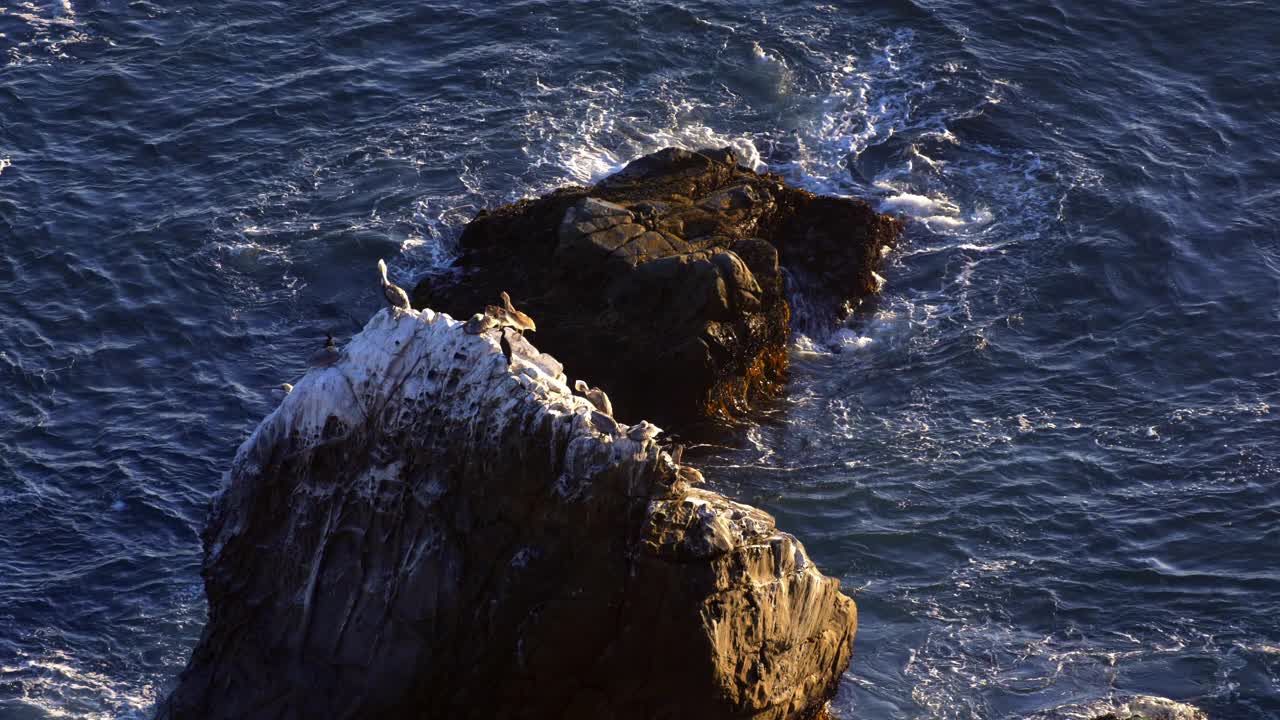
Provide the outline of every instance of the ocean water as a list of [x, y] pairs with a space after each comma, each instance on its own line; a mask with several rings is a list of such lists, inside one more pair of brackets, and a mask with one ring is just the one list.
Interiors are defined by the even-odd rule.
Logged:
[[834, 334], [808, 330], [802, 281], [791, 288], [799, 326], [788, 396], [767, 408], [736, 445], [690, 450], [720, 490], [771, 510], [860, 604], [856, 653], [833, 706], [839, 718], [1066, 718], [1146, 694], [1192, 704], [1216, 719], [1280, 718], [1280, 74], [1280, 4], [1257, 1], [924, 0], [681, 2], [524, 1], [242, 2], [40, 0], [0, 4], [0, 554], [0, 718], [143, 718], [183, 666], [204, 622], [197, 530], [235, 448], [274, 404], [268, 388], [299, 376], [327, 330], [348, 337], [380, 304], [373, 262], [385, 256], [401, 284], [448, 270], [454, 239], [476, 210], [604, 175], [639, 154], [666, 146], [734, 145], [745, 160], [816, 191], [860, 196], [911, 219], [902, 246], [888, 258], [884, 291]]

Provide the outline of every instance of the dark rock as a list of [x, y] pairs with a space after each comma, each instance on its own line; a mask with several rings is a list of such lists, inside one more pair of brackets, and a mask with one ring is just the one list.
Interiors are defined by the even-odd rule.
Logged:
[[857, 609], [835, 581], [820, 574], [795, 538], [778, 530], [769, 515], [687, 484], [701, 475], [677, 464], [643, 433], [622, 426], [568, 391], [560, 363], [510, 332], [511, 364], [499, 350], [498, 333], [468, 334], [446, 315], [382, 310], [344, 350], [335, 366], [309, 373], [242, 446], [203, 534], [209, 621], [176, 690], [157, 710], [161, 720], [302, 718], [715, 719], [781, 720], [812, 717], [834, 691], [850, 657]]
[[786, 185], [779, 176], [743, 169], [730, 149], [696, 152], [670, 148], [641, 158], [591, 188], [571, 188], [483, 213], [467, 226], [460, 241], [460, 273], [451, 283], [435, 278], [415, 289], [414, 305], [437, 307], [463, 318], [492, 303], [501, 289], [509, 291], [517, 305], [538, 320], [537, 342], [564, 360], [572, 374], [592, 377], [612, 398], [622, 418], [652, 417], [659, 422], [682, 424], [709, 417], [732, 418], [748, 411], [753, 401], [774, 394], [785, 376], [792, 315], [783, 288], [783, 269], [801, 279], [812, 321], [832, 327], [863, 298], [879, 290], [875, 273], [882, 246], [894, 244], [901, 225], [857, 200], [819, 196]]

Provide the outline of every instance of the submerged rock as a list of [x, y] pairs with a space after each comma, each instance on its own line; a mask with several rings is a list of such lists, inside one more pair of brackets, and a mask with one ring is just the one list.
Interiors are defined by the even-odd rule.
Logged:
[[801, 545], [763, 512], [685, 483], [686, 474], [644, 432], [635, 435], [570, 391], [560, 363], [514, 336], [510, 367], [499, 349], [497, 332], [469, 334], [446, 314], [380, 311], [331, 366], [311, 371], [241, 447], [203, 534], [209, 623], [176, 689], [157, 713], [161, 719], [274, 718], [803, 718], [818, 712], [849, 662], [857, 609], [810, 561]]
[[731, 150], [692, 152], [670, 148], [636, 160], [591, 188], [565, 188], [537, 200], [526, 200], [478, 215], [466, 228], [460, 240], [460, 274], [451, 281], [433, 278], [415, 288], [414, 305], [440, 308], [464, 318], [506, 291], [539, 322], [538, 344], [562, 359], [574, 373], [589, 376], [609, 394], [620, 414], [629, 420], [647, 416], [661, 423], [742, 415], [756, 398], [774, 395], [785, 375], [791, 315], [784, 290], [783, 269], [803, 279], [808, 304], [820, 319], [833, 325], [863, 298], [878, 291], [881, 248], [894, 244], [901, 225], [858, 200], [818, 196], [786, 185], [780, 177], [739, 167]]

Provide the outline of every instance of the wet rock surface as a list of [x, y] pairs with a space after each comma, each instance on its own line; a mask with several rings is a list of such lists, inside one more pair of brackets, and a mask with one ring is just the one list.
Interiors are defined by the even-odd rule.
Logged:
[[[562, 364], [511, 333], [512, 364], [501, 354], [497, 330], [474, 335], [444, 314], [380, 311], [329, 367], [312, 369], [241, 447], [203, 534], [209, 621], [176, 690], [157, 712], [165, 720], [185, 718], [807, 718], [819, 712], [849, 661], [856, 624], [855, 604], [813, 565], [797, 539], [777, 529], [770, 515], [698, 487], [699, 474], [676, 464], [651, 438], [613, 420], [569, 392]], [[741, 269], [723, 259], [730, 275]]]
[[461, 317], [469, 316], [507, 289], [519, 307], [538, 319], [538, 344], [564, 361], [573, 373], [592, 377], [611, 397], [621, 417], [680, 424], [707, 418], [734, 418], [748, 411], [755, 400], [775, 394], [785, 376], [792, 315], [784, 289], [784, 272], [803, 277], [806, 299], [818, 321], [833, 325], [880, 285], [876, 269], [884, 247], [894, 244], [901, 225], [857, 200], [819, 196], [784, 184], [780, 177], [740, 168], [730, 150], [693, 152], [670, 148], [639, 159], [591, 188], [570, 188], [480, 214], [467, 226], [460, 241], [459, 275], [426, 280], [414, 290], [415, 307], [436, 307]]

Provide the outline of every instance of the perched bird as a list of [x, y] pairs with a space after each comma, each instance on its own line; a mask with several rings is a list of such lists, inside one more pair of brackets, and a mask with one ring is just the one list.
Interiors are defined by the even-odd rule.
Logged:
[[592, 411], [590, 417], [593, 425], [599, 430], [604, 433], [613, 436], [620, 435], [621, 429], [615, 420], [610, 416], [596, 411]]
[[512, 363], [512, 348], [509, 342], [504, 328], [500, 334], [500, 347], [509, 367]]
[[687, 466], [680, 465], [677, 470], [677, 479], [682, 482], [689, 485], [702, 485], [706, 482], [702, 474], [697, 469]]
[[411, 306], [409, 298], [405, 290], [390, 282], [388, 276], [388, 270], [384, 260], [379, 259], [378, 266], [381, 277], [381, 284], [384, 296], [390, 305], [395, 308], [402, 310], [409, 310]]
[[479, 335], [497, 326], [497, 322], [486, 314], [476, 313], [464, 325], [464, 332], [473, 335]]
[[271, 388], [272, 396], [278, 399], [282, 399], [293, 391], [293, 385], [289, 383], [283, 383]]
[[684, 448], [684, 445], [680, 443], [675, 443], [670, 448], [669, 453], [674, 464], [678, 466], [681, 465]]
[[575, 381], [574, 388], [596, 407], [599, 412], [611, 416], [613, 415], [613, 409], [610, 400], [605, 392], [598, 388], [589, 387], [582, 379]]
[[324, 348], [312, 354], [309, 360], [309, 364], [313, 367], [321, 368], [331, 366], [336, 363], [339, 357], [339, 352], [333, 337], [331, 333], [326, 333], [326, 340]]
[[638, 442], [642, 442], [656, 438], [662, 431], [661, 429], [647, 421], [642, 420], [641, 422], [633, 426], [628, 430], [627, 435], [631, 440]]
[[527, 330], [536, 332], [536, 325], [533, 319], [528, 315], [518, 310], [514, 307], [509, 295], [505, 290], [499, 293], [505, 309], [519, 325], [521, 330]]
[[502, 326], [511, 327], [519, 332], [530, 331], [536, 332], [536, 324], [530, 316], [516, 309], [512, 303], [507, 292], [503, 291], [500, 294], [503, 302], [502, 306], [487, 305], [484, 313]]

